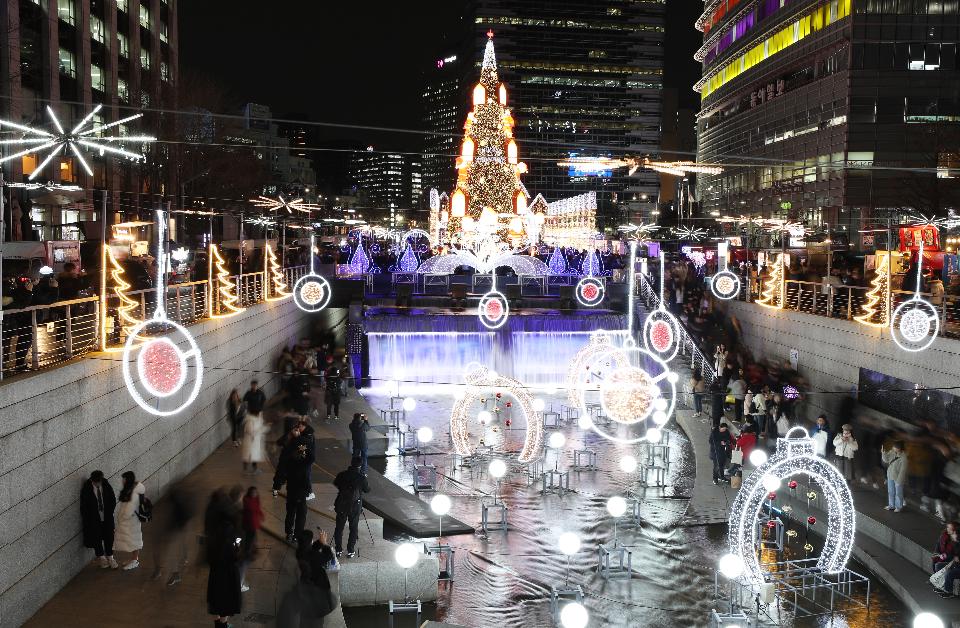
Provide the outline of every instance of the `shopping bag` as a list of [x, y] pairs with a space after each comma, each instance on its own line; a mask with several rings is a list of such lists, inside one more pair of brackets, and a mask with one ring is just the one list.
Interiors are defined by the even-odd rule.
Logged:
[[942, 590], [944, 589], [947, 572], [952, 564], [948, 564], [930, 576], [929, 581], [935, 588]]
[[739, 475], [730, 475], [730, 487], [733, 489], [737, 489], [741, 486], [742, 480], [742, 476], [738, 474]]
[[740, 465], [742, 466], [743, 462], [743, 451], [740, 449], [734, 449], [731, 453], [731, 464]]

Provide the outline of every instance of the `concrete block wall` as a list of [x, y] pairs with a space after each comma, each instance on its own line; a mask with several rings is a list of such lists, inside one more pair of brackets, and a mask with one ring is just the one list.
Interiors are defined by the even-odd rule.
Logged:
[[[777, 310], [740, 302], [730, 302], [728, 311], [739, 323], [744, 342], [758, 360], [768, 358], [784, 361], [789, 358], [791, 348], [799, 352], [799, 371], [809, 382], [812, 391], [850, 392], [857, 387], [861, 367], [930, 387], [954, 387], [960, 376], [960, 340], [938, 338], [928, 350], [921, 352], [907, 352], [899, 349], [890, 336], [889, 329], [868, 327], [859, 323], [784, 310]], [[803, 405], [805, 418], [814, 419], [821, 411], [835, 417], [844, 394], [817, 395], [811, 394]]]
[[135, 405], [123, 383], [118, 354], [93, 354], [51, 370], [0, 384], [0, 620], [0, 627], [13, 627], [23, 623], [92, 559], [92, 552], [82, 546], [79, 510], [79, 489], [94, 468], [103, 470], [117, 493], [121, 485], [120, 474], [131, 469], [146, 486], [148, 496], [155, 501], [175, 482], [188, 474], [230, 435], [224, 405], [231, 388], [245, 389], [255, 376], [270, 396], [279, 387], [279, 376], [273, 374], [281, 346], [291, 344], [307, 333], [309, 321], [290, 300], [256, 305], [233, 317], [206, 321], [189, 327], [203, 354], [204, 372], [201, 392], [189, 408], [172, 417], [155, 417]]

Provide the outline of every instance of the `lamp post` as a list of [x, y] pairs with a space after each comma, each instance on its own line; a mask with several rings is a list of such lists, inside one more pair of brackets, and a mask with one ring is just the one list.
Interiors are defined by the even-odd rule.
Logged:
[[404, 579], [404, 598], [403, 602], [398, 603], [392, 600], [389, 601], [390, 625], [393, 626], [393, 617], [396, 612], [416, 612], [416, 624], [420, 624], [421, 604], [419, 598], [411, 603], [407, 590], [407, 582], [409, 569], [416, 565], [419, 560], [421, 553], [416, 546], [410, 543], [404, 543], [397, 547], [395, 551], [394, 557], [398, 565], [403, 569]]

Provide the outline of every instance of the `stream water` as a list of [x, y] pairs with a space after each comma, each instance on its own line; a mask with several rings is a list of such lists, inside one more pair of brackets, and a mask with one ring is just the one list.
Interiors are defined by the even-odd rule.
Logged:
[[[456, 548], [455, 582], [441, 583], [439, 601], [426, 606], [424, 617], [471, 627], [523, 628], [555, 625], [550, 612], [550, 585], [562, 585], [566, 579], [583, 587], [592, 626], [709, 626], [710, 609], [723, 607], [714, 597], [713, 568], [726, 546], [726, 525], [683, 527], [683, 518], [695, 476], [691, 444], [673, 423], [668, 424], [671, 462], [664, 489], [638, 489], [637, 475], [620, 472], [618, 462], [632, 447], [615, 444], [578, 428], [575, 421], [563, 429], [568, 441], [562, 451], [548, 451], [546, 465], [565, 469], [572, 465], [573, 450], [588, 447], [598, 452], [599, 471], [570, 471], [570, 493], [540, 495], [539, 485], [529, 486], [523, 473], [508, 473], [499, 490], [509, 509], [509, 531], [492, 531], [485, 537], [480, 531], [481, 500], [492, 500], [496, 486], [487, 474], [452, 468], [448, 424], [453, 397], [450, 391], [409, 386], [400, 393], [416, 397], [418, 404], [408, 421], [415, 428], [430, 426], [437, 437], [419, 457], [439, 466], [443, 474], [439, 489], [453, 500], [451, 515], [478, 528], [477, 534], [444, 538]], [[876, 578], [872, 578], [870, 614], [855, 605], [842, 606], [832, 617], [795, 619], [787, 613], [777, 619], [782, 626], [905, 626], [907, 613], [903, 605]], [[611, 541], [615, 536], [632, 550], [634, 576], [629, 580], [605, 580], [596, 574], [597, 544]], [[481, 434], [479, 424], [472, 428], [474, 439], [503, 440], [504, 450], [516, 452], [521, 448], [525, 427], [520, 417], [506, 430], [502, 416]], [[397, 456], [395, 448], [386, 459], [371, 462], [391, 480], [412, 491], [413, 456]], [[610, 495], [627, 496], [632, 490], [641, 496], [638, 523], [628, 513], [616, 526], [604, 507]], [[345, 609], [349, 628], [389, 625], [386, 607]], [[576, 532], [582, 540], [582, 550], [568, 562], [557, 548], [557, 539], [562, 532]], [[459, 357], [448, 362], [435, 356], [429, 377], [445, 375], [436, 381], [450, 381], [454, 375], [443, 371], [444, 365], [461, 363]], [[389, 407], [389, 391], [366, 395], [374, 407]], [[557, 410], [564, 401], [559, 395], [538, 395]], [[415, 626], [413, 616], [398, 616], [396, 626]], [[381, 347], [382, 355], [402, 349]], [[394, 540], [410, 540], [394, 532]], [[867, 574], [861, 566], [851, 565], [858, 572]], [[560, 356], [555, 362], [568, 363]]]

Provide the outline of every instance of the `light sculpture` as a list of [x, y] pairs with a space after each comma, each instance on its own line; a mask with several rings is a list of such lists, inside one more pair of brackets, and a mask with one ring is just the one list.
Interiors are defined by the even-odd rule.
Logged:
[[[310, 313], [318, 312], [327, 307], [332, 295], [332, 289], [328, 281], [314, 271], [314, 256], [313, 252], [314, 242], [314, 234], [310, 235], [310, 272], [299, 279], [293, 288], [294, 301], [298, 308], [305, 312]], [[362, 244], [358, 244], [358, 250], [362, 250]]]
[[588, 307], [593, 307], [599, 305], [603, 300], [605, 296], [605, 289], [603, 281], [595, 277], [589, 276], [581, 279], [576, 286], [576, 298], [581, 305]]
[[21, 138], [0, 140], [0, 145], [20, 145], [28, 148], [3, 157], [0, 164], [34, 153], [49, 151], [40, 163], [27, 178], [32, 182], [56, 156], [69, 150], [75, 156], [89, 176], [95, 175], [83, 155], [83, 149], [118, 155], [137, 161], [146, 159], [143, 155], [118, 147], [125, 144], [154, 142], [156, 138], [151, 136], [99, 135], [103, 131], [142, 117], [143, 114], [136, 114], [105, 125], [92, 126], [94, 117], [101, 109], [103, 105], [98, 105], [92, 110], [74, 127], [68, 132], [64, 128], [51, 107], [47, 105], [46, 110], [54, 125], [55, 133], [0, 119], [0, 127], [8, 127], [25, 133], [26, 137]]
[[[468, 432], [468, 414], [475, 403], [483, 396], [490, 394], [495, 390], [504, 392], [513, 396], [526, 421], [526, 433], [523, 447], [518, 457], [518, 461], [525, 463], [533, 461], [541, 455], [544, 437], [543, 422], [537, 419], [532, 404], [533, 398], [524, 386], [517, 381], [497, 374], [483, 366], [478, 366], [466, 375], [464, 396], [456, 400], [451, 413], [450, 426], [451, 439], [456, 453], [465, 456], [472, 455], [474, 448]], [[488, 417], [490, 412], [480, 411]]]
[[708, 234], [707, 229], [692, 227], [678, 227], [673, 229], [673, 233], [681, 240], [696, 241], [702, 241]]
[[681, 334], [681, 327], [676, 318], [666, 309], [664, 296], [665, 280], [664, 270], [666, 261], [665, 254], [660, 252], [660, 302], [657, 308], [647, 316], [643, 328], [643, 337], [645, 348], [664, 362], [668, 362], [674, 358], [679, 350]]
[[[239, 300], [236, 290], [236, 284], [229, 279], [229, 273], [225, 261], [220, 253], [219, 248], [216, 244], [211, 243], [209, 249], [208, 273], [209, 299], [209, 313], [211, 318], [232, 316], [241, 312], [245, 309], [236, 305]], [[214, 284], [220, 299], [215, 299], [213, 293]], [[218, 300], [221, 311], [217, 311], [216, 304]], [[214, 281], [214, 267], [216, 267], [216, 281]]]
[[302, 198], [287, 199], [281, 194], [275, 199], [263, 196], [249, 200], [255, 207], [277, 212], [282, 209], [289, 214], [293, 214], [299, 212], [308, 214], [312, 211], [321, 209], [321, 206], [304, 202]]
[[[130, 395], [141, 408], [156, 416], [169, 416], [180, 412], [194, 401], [199, 393], [202, 382], [202, 359], [198, 345], [188, 330], [166, 317], [164, 300], [166, 293], [165, 217], [163, 211], [157, 211], [158, 250], [158, 297], [156, 308], [152, 317], [139, 323], [130, 330], [124, 346], [121, 364], [123, 379]], [[168, 330], [173, 330], [172, 336], [150, 336]], [[179, 347], [182, 343], [187, 345], [186, 352]], [[149, 403], [149, 398], [155, 398], [154, 404]]]
[[[863, 314], [853, 318], [858, 322], [872, 327], [881, 328], [888, 325], [888, 319], [890, 299], [890, 281], [889, 262], [888, 258], [878, 254], [876, 258], [876, 273], [871, 282], [871, 289], [866, 294], [867, 300], [862, 306]], [[890, 255], [889, 251], [886, 255]]]
[[[267, 243], [265, 247], [264, 264], [264, 294], [267, 301], [272, 301], [281, 300], [291, 295], [286, 291], [287, 285], [283, 276], [283, 271], [271, 246]], [[312, 259], [313, 251], [311, 246], [310, 254]]]
[[928, 301], [921, 297], [920, 290], [922, 275], [923, 248], [922, 241], [918, 253], [917, 286], [913, 297], [900, 304], [894, 311], [890, 319], [890, 328], [891, 336], [898, 347], [905, 351], [912, 352], [922, 351], [930, 347], [939, 333], [940, 327], [940, 317], [936, 308]]
[[776, 309], [783, 309], [785, 298], [783, 281], [785, 269], [785, 259], [783, 254], [779, 254], [776, 258], [770, 265], [770, 275], [765, 283], [763, 293], [760, 299], [756, 301], [757, 304], [765, 307]]
[[711, 291], [714, 296], [722, 300], [729, 300], [734, 298], [739, 294], [741, 286], [740, 278], [735, 274], [728, 270], [727, 265], [727, 250], [728, 246], [727, 242], [719, 242], [717, 251], [718, 257], [718, 272], [711, 278], [710, 285]]
[[[814, 443], [804, 428], [794, 427], [782, 438], [778, 439], [776, 451], [767, 462], [746, 478], [734, 501], [730, 515], [728, 535], [730, 554], [743, 563], [744, 578], [752, 585], [764, 584], [765, 578], [756, 550], [759, 539], [756, 521], [769, 494], [768, 486], [779, 485], [781, 481], [793, 475], [804, 474], [815, 480], [822, 488], [826, 503], [829, 519], [823, 550], [817, 562], [817, 568], [827, 573], [839, 573], [845, 568], [852, 549], [856, 525], [853, 498], [846, 480], [834, 466], [814, 453]], [[721, 560], [721, 571], [725, 566]]]

